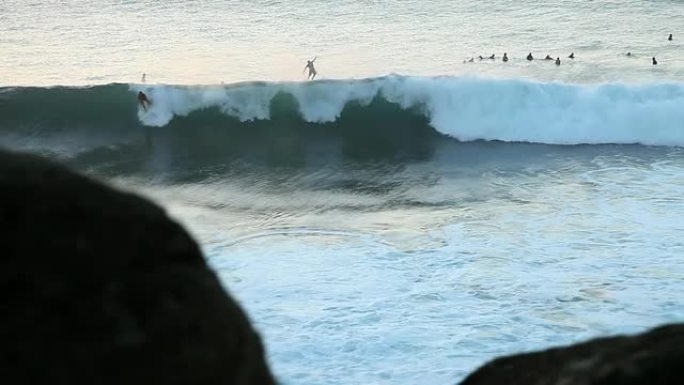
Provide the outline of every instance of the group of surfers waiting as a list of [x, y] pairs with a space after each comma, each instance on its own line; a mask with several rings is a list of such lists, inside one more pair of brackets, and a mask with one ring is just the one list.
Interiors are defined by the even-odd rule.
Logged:
[[[495, 60], [497, 55], [493, 54], [487, 57], [478, 56], [479, 61], [480, 60], [488, 59]], [[530, 51], [526, 58], [528, 61], [532, 61], [535, 59]], [[502, 59], [503, 62], [508, 62], [509, 60], [507, 53], [504, 53]], [[546, 57], [542, 60], [550, 61], [554, 60], [550, 55], [546, 55]], [[561, 63], [560, 56], [555, 59], [555, 64], [559, 66]], [[471, 58], [467, 60], [464, 60], [464, 63], [474, 62], [475, 58]], [[571, 59], [575, 59], [574, 52], [567, 57]]]
[[[495, 60], [497, 55], [493, 54], [490, 56], [484, 58], [481, 54], [477, 58], [480, 60], [486, 60], [484, 59]], [[535, 60], [531, 52], [527, 55], [526, 60], [531, 61]], [[503, 62], [508, 62], [509, 60], [507, 53], [504, 53], [502, 59]], [[555, 64], [560, 67], [561, 63], [560, 57], [559, 56], [555, 60]], [[474, 62], [475, 58], [473, 57], [463, 61], [465, 63], [469, 63]], [[554, 60], [550, 55], [546, 55], [546, 57], [542, 60], [550, 61]], [[659, 63], [655, 57], [652, 57], [652, 65], [656, 65]], [[575, 59], [574, 52], [573, 52], [567, 57], [570, 59]], [[673, 34], [669, 34], [668, 41], [673, 41]], [[633, 56], [631, 52], [627, 52], [626, 55], [630, 57]]]

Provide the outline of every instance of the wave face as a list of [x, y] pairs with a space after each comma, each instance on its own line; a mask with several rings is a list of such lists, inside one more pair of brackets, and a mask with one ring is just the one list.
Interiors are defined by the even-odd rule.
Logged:
[[[575, 85], [526, 81], [444, 77], [406, 77], [393, 75], [375, 79], [324, 81], [305, 83], [244, 83], [224, 86], [108, 85], [83, 88], [6, 88], [0, 90], [0, 130], [9, 135], [50, 135], [79, 132], [87, 138], [132, 135], [143, 126], [196, 130], [198, 126], [211, 126], [215, 129], [255, 126], [276, 130], [285, 125], [335, 126], [340, 130], [357, 130], [367, 133], [386, 125], [387, 135], [392, 135], [392, 126], [419, 126], [462, 141], [485, 140], [555, 144], [580, 144], [635, 143], [651, 145], [684, 146], [684, 83]], [[153, 103], [148, 112], [138, 111], [135, 101], [138, 89], [146, 92]]]

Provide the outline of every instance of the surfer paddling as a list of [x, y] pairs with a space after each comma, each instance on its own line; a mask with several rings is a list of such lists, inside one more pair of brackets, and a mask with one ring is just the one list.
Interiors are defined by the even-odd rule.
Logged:
[[313, 63], [315, 62], [316, 58], [315, 56], [312, 60], [307, 60], [307, 64], [304, 68], [303, 72], [307, 70], [307, 68], [309, 72], [307, 78], [307, 79], [314, 80], [314, 79], [317, 74], [317, 72], [315, 68]]
[[143, 108], [144, 111], [146, 111], [150, 104], [150, 102], [145, 93], [141, 91], [139, 91], [138, 96], [138, 100], [139, 106]]

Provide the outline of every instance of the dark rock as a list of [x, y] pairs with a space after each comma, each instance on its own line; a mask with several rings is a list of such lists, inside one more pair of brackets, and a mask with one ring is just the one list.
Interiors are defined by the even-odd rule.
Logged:
[[467, 377], [461, 385], [515, 385], [519, 384], [534, 385], [667, 385], [684, 383], [684, 374], [682, 370], [684, 362], [684, 323], [660, 327], [640, 335], [602, 338], [567, 347], [555, 348], [540, 352], [522, 354], [495, 359]]
[[275, 383], [265, 362], [261, 342], [242, 310], [223, 290], [216, 276], [208, 268], [195, 242], [157, 206], [132, 194], [119, 192], [37, 157], [0, 152], [0, 222], [3, 233], [0, 239], [0, 291], [0, 379], [5, 383], [58, 384], [219, 384], [234, 385]]

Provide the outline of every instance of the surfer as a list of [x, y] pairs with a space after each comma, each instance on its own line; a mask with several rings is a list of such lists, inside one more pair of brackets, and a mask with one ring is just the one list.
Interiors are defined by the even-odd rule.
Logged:
[[144, 111], [146, 111], [150, 104], [150, 102], [146, 95], [146, 94], [141, 91], [139, 91], [138, 96], [138, 100], [139, 106], [143, 108]]
[[531, 52], [527, 55], [526, 59], [529, 61], [532, 61], [534, 59], [532, 53]]
[[626, 56], [631, 57], [632, 55], [632, 53], [631, 52], [627, 52], [626, 55]]
[[495, 58], [495, 54], [491, 54], [493, 55], [489, 56], [489, 59], [494, 60]]
[[505, 62], [507, 62], [509, 60], [506, 52], [505, 54], [504, 52], [502, 60]]
[[568, 58], [573, 59], [575, 58], [574, 53], [573, 51], [568, 57]]
[[668, 39], [668, 41], [672, 41], [673, 39], [673, 34], [669, 34]]
[[307, 79], [313, 80], [315, 77], [317, 73], [313, 63], [315, 62], [316, 58], [315, 56], [312, 60], [307, 60], [307, 63], [303, 71], [309, 70], [308, 74]]
[[145, 83], [146, 81], [146, 73], [143, 73], [141, 79], [141, 83]]
[[652, 65], [657, 65], [658, 63], [655, 57], [652, 57]]
[[558, 56], [555, 62], [556, 65], [559, 66], [561, 65], [561, 61], [559, 57]]
[[553, 60], [552, 56], [551, 58], [550, 55], [547, 54], [545, 58], [543, 59], [546, 60]]

